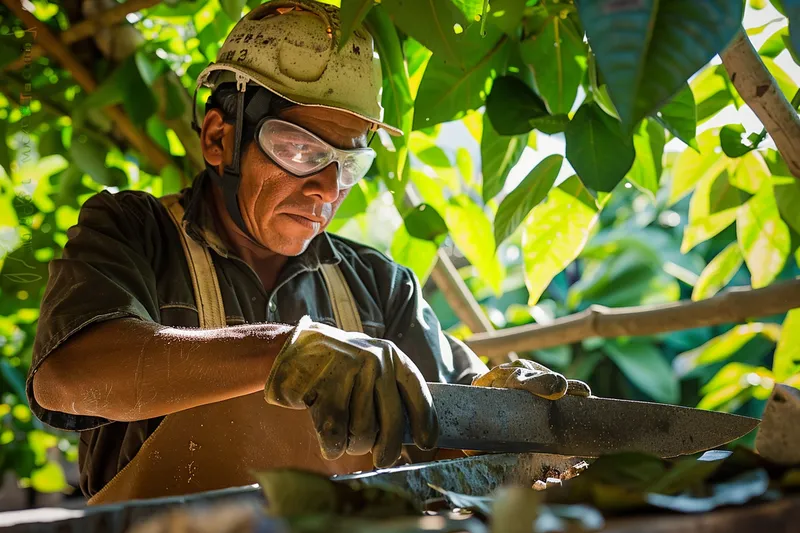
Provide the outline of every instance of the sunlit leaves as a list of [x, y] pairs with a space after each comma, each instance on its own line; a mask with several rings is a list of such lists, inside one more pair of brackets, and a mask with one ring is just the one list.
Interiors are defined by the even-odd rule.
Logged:
[[745, 193], [731, 184], [729, 178], [727, 169], [723, 172], [718, 174], [708, 173], [698, 185], [691, 199], [689, 213], [689, 224], [685, 229], [681, 249], [684, 254], [699, 244], [717, 235], [736, 220], [738, 208], [746, 198]]
[[640, 390], [657, 401], [664, 403], [678, 403], [680, 396], [678, 381], [670, 366], [660, 351], [654, 344], [639, 340], [634, 340], [623, 343], [615, 340], [604, 344], [603, 349], [608, 356], [620, 369], [625, 376]]
[[354, 31], [362, 22], [373, 5], [373, 0], [341, 0], [340, 13], [341, 34], [339, 38], [339, 45], [340, 49], [344, 46]]
[[48, 461], [42, 467], [38, 468], [31, 473], [30, 479], [32, 488], [38, 492], [45, 493], [50, 493], [59, 492], [65, 490], [68, 486], [62, 467], [57, 463], [53, 461]]
[[508, 50], [505, 37], [495, 28], [491, 27], [492, 32], [483, 38], [480, 34], [480, 24], [472, 24], [462, 35], [460, 46], [465, 58], [462, 66], [444, 60], [441, 56], [434, 54], [427, 66], [420, 85], [415, 104], [414, 129], [426, 128], [439, 123], [462, 118], [467, 111], [479, 108], [485, 101], [494, 76], [504, 73], [507, 60]]
[[486, 103], [486, 113], [494, 129], [502, 135], [515, 135], [527, 133], [533, 128], [532, 120], [548, 116], [548, 112], [543, 100], [519, 78], [512, 76], [502, 76], [495, 81]]
[[559, 155], [551, 155], [540, 162], [512, 192], [503, 200], [498, 209], [495, 219], [495, 242], [497, 246], [511, 235], [532, 209], [542, 201], [550, 190], [562, 166], [563, 157]]
[[233, 21], [237, 21], [241, 18], [243, 9], [246, 2], [246, 0], [220, 0], [220, 4], [225, 14]]
[[586, 242], [597, 220], [598, 210], [595, 201], [577, 177], [573, 176], [557, 187], [551, 190], [545, 202], [537, 205], [524, 221], [522, 241], [526, 286], [529, 293], [529, 305], [535, 305], [553, 278], [578, 256]]
[[619, 122], [605, 113], [594, 103], [587, 103], [582, 105], [573, 118], [565, 133], [566, 139], [566, 156], [583, 183], [588, 187], [597, 191], [610, 192], [630, 169], [635, 157], [635, 151], [631, 138], [621, 131]]
[[405, 225], [401, 225], [397, 230], [392, 241], [390, 251], [392, 258], [397, 262], [412, 269], [422, 284], [426, 280], [435, 263], [438, 246], [434, 241], [412, 237], [409, 233]]
[[481, 155], [483, 182], [483, 200], [487, 201], [495, 196], [502, 190], [509, 172], [518, 161], [525, 148], [527, 140], [527, 135], [504, 136], [499, 135], [492, 125], [486, 114], [484, 114], [483, 129], [481, 140]]
[[751, 276], [751, 285], [756, 289], [770, 284], [782, 270], [790, 251], [791, 239], [788, 227], [780, 216], [771, 184], [767, 182], [758, 193], [739, 208], [737, 218], [737, 238]]
[[702, 133], [698, 138], [699, 153], [693, 150], [684, 150], [680, 155], [674, 165], [670, 190], [668, 204], [674, 204], [693, 189], [697, 184], [708, 176], [715, 177], [727, 167], [729, 161], [719, 151], [718, 130], [709, 130]]
[[665, 135], [664, 128], [653, 120], [646, 120], [641, 123], [638, 131], [634, 136], [633, 140], [636, 156], [632, 167], [626, 177], [640, 190], [648, 195], [653, 202], [659, 188], [659, 182], [662, 171], [662, 161], [665, 143]]
[[795, 232], [800, 233], [800, 209], [797, 208], [800, 206], [800, 183], [795, 178], [785, 183], [774, 186], [776, 202], [780, 213], [783, 219]]
[[670, 132], [686, 144], [696, 149], [697, 145], [695, 140], [697, 123], [697, 111], [693, 93], [689, 85], [685, 84], [683, 89], [664, 105], [659, 110], [656, 115], [659, 119]]
[[722, 65], [709, 65], [694, 77], [690, 84], [691, 89], [695, 98], [698, 125], [702, 123], [715, 115], [724, 108], [732, 104], [736, 105], [740, 98]]
[[727, 285], [742, 265], [743, 261], [743, 257], [740, 249], [738, 243], [735, 242], [730, 244], [711, 261], [703, 271], [694, 287], [692, 294], [692, 300], [701, 300], [712, 296], [718, 292], [726, 285]]
[[495, 242], [491, 223], [481, 208], [466, 196], [460, 196], [451, 200], [446, 209], [444, 217], [449, 228], [458, 228], [449, 234], [458, 248], [476, 269], [480, 277], [498, 294], [505, 274], [503, 266], [495, 252]]
[[609, 92], [626, 130], [678, 93], [685, 82], [728, 44], [740, 26], [743, 14], [743, 3], [726, 0], [708, 0], [701, 2], [690, 0], [673, 0], [662, 2], [650, 0], [609, 4], [598, 0], [578, 0], [578, 6], [580, 15], [599, 67], [609, 87]]
[[413, 37], [433, 52], [435, 56], [439, 56], [443, 61], [463, 68], [466, 58], [460, 49], [463, 33], [459, 35], [454, 32], [454, 26], [466, 27], [467, 22], [463, 14], [450, 0], [385, 0], [380, 3], [391, 16], [395, 24], [404, 32]]
[[552, 114], [565, 114], [570, 111], [577, 95], [578, 88], [586, 71], [587, 53], [583, 38], [569, 18], [563, 19], [557, 16], [549, 20], [538, 34], [526, 40], [521, 46], [522, 58], [530, 67], [533, 72], [539, 92], [546, 102]]

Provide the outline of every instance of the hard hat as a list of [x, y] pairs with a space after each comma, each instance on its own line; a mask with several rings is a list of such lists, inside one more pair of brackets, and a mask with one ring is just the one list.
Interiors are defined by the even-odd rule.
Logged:
[[341, 110], [371, 122], [373, 131], [381, 127], [394, 135], [402, 135], [401, 130], [383, 122], [383, 109], [381, 105], [382, 76], [380, 58], [374, 50], [372, 36], [362, 28], [357, 28], [343, 48], [339, 50], [340, 21], [338, 7], [310, 0], [273, 0], [258, 6], [240, 19], [228, 36], [218, 53], [216, 60], [203, 70], [197, 80], [197, 88], [204, 86], [214, 88], [225, 82], [235, 82], [241, 91], [247, 83], [255, 83], [295, 104], [316, 106]]

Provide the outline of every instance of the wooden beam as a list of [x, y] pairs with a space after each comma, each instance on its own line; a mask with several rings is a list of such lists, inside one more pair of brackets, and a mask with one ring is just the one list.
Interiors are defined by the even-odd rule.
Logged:
[[743, 99], [759, 119], [771, 137], [791, 172], [795, 177], [800, 178], [800, 117], [780, 89], [776, 81], [766, 67], [744, 31], [740, 30], [734, 40], [720, 55], [724, 66], [733, 84]]
[[[111, 26], [125, 19], [127, 15], [159, 4], [163, 0], [129, 0], [123, 4], [118, 5], [90, 19], [85, 20], [72, 26], [57, 36], [64, 46], [68, 46], [76, 42], [89, 37], [99, 28]], [[21, 70], [28, 63], [46, 55], [45, 50], [42, 46], [37, 44], [32, 47], [29, 53], [6, 66], [4, 70], [9, 71]]]
[[611, 309], [603, 306], [593, 306], [582, 312], [557, 319], [551, 325], [531, 324], [472, 336], [466, 342], [477, 354], [490, 357], [514, 351], [526, 351], [573, 343], [592, 337], [643, 336], [713, 325], [742, 322], [752, 318], [776, 315], [800, 307], [800, 278], [759, 289], [744, 287], [732, 288], [706, 300], [696, 301], [684, 301], [666, 304]]
[[[3, 0], [4, 4], [16, 15], [29, 30], [33, 30], [36, 39], [48, 55], [58, 61], [64, 68], [70, 72], [78, 84], [88, 93], [94, 92], [98, 85], [91, 74], [54, 35], [45, 24], [41, 23], [34, 15], [23, 8], [19, 0]], [[108, 106], [105, 110], [120, 132], [127, 140], [159, 170], [173, 164], [170, 156], [165, 153], [147, 136], [134, 126], [126, 114], [119, 108], [115, 106]]]

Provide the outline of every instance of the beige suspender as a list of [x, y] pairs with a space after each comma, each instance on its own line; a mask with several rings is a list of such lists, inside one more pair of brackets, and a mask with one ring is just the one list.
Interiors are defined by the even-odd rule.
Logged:
[[[200, 327], [206, 329], [225, 327], [226, 323], [223, 303], [216, 273], [208, 250], [188, 236], [182, 223], [184, 211], [178, 200], [178, 195], [170, 195], [160, 198], [161, 202], [167, 209], [178, 231], [183, 249], [188, 263], [199, 316]], [[327, 287], [337, 326], [345, 331], [363, 332], [360, 316], [352, 293], [338, 265], [323, 263], [321, 271]]]

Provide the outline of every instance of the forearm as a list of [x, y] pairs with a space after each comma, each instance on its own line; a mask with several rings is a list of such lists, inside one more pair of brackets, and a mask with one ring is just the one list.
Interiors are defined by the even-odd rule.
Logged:
[[34, 394], [38, 402], [47, 409], [124, 421], [147, 419], [256, 392], [262, 390], [274, 360], [291, 330], [291, 326], [272, 324], [245, 325], [214, 330], [172, 328], [133, 319], [122, 319], [106, 322], [92, 327], [72, 338], [51, 353], [36, 373], [33, 383]]

